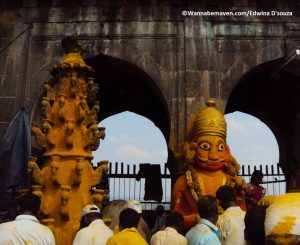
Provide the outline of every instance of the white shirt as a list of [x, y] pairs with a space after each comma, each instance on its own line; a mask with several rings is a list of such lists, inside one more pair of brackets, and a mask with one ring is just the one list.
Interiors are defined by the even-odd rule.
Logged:
[[108, 239], [109, 238], [113, 235], [113, 231], [108, 227], [107, 227], [101, 219], [97, 219], [92, 222], [86, 227], [78, 231], [75, 238], [73, 242], [73, 245], [105, 245]]
[[54, 236], [51, 230], [47, 227], [39, 223], [38, 219], [35, 216], [22, 214], [16, 217], [14, 221], [9, 222], [0, 224], [0, 245], [23, 245], [27, 244], [34, 245], [55, 245], [55, 241]]
[[245, 239], [244, 238], [244, 231], [245, 227], [244, 222], [245, 212], [242, 210], [237, 206], [233, 207], [230, 207], [225, 210], [224, 213], [219, 216], [218, 220], [216, 225], [219, 227], [222, 233], [222, 244], [227, 245], [245, 245], [246, 243]]
[[187, 239], [176, 231], [175, 229], [170, 227], [166, 227], [163, 231], [159, 231], [154, 234], [151, 239], [151, 245], [187, 245], [188, 243]]

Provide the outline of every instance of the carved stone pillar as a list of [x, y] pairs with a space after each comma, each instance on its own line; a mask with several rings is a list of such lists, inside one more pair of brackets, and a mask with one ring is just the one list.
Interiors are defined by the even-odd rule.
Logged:
[[[45, 82], [46, 96], [42, 98], [41, 105], [41, 109], [44, 117], [41, 130], [36, 123], [32, 125], [32, 132], [37, 136], [37, 142], [44, 150], [43, 158], [45, 160], [41, 169], [35, 162], [36, 159], [30, 159], [29, 169], [34, 180], [33, 193], [38, 195], [42, 200], [42, 206], [41, 211], [45, 219], [45, 223], [49, 225], [54, 232], [57, 244], [71, 244], [79, 227], [81, 211], [84, 206], [96, 202], [97, 205], [101, 205], [102, 200], [107, 197], [104, 191], [97, 190], [97, 196], [90, 188], [101, 181], [102, 173], [107, 171], [107, 163], [100, 166], [94, 171], [91, 162], [92, 158], [92, 152], [99, 147], [100, 141], [105, 136], [104, 128], [98, 128], [97, 114], [100, 108], [99, 102], [94, 100], [98, 87], [94, 82], [93, 77], [93, 69], [85, 64], [81, 56], [82, 47], [72, 40], [63, 40], [62, 44], [66, 53], [65, 56], [58, 64], [54, 65], [50, 72], [54, 79]], [[91, 110], [88, 105], [92, 105]]]

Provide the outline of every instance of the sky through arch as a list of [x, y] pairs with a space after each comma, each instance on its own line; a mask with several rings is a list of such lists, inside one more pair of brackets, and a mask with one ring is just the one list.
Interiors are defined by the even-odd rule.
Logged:
[[257, 118], [248, 114], [240, 112], [235, 112], [224, 115], [227, 123], [227, 142], [231, 150], [232, 155], [236, 157], [236, 158], [240, 164], [260, 165], [268, 165], [275, 164], [279, 162], [279, 149], [278, 144], [274, 135], [267, 125], [265, 124]]
[[[94, 157], [93, 162], [94, 164], [102, 160], [107, 160], [113, 163], [112, 166], [112, 170], [115, 174], [116, 168], [115, 162], [119, 163], [123, 162], [126, 170], [128, 165], [130, 173], [133, 173], [133, 164], [138, 165], [142, 163], [160, 164], [162, 174], [168, 157], [167, 145], [164, 137], [159, 128], [155, 126], [153, 122], [146, 118], [137, 114], [127, 111], [112, 116], [101, 121], [99, 125], [102, 127], [106, 127], [106, 135], [105, 140], [101, 141], [100, 146], [97, 151], [93, 152]], [[145, 179], [142, 178], [139, 182], [131, 178], [112, 179], [109, 180], [110, 190], [110, 200], [121, 199], [125, 200], [134, 199], [143, 200], [144, 194]], [[163, 193], [162, 201], [169, 201], [170, 199], [171, 181], [168, 179], [162, 179]], [[117, 172], [120, 173], [120, 164]]]
[[147, 163], [160, 164], [162, 165], [167, 162], [168, 153], [167, 152], [167, 145], [164, 137], [160, 130], [156, 127], [152, 121], [144, 117], [132, 112], [126, 111], [107, 118], [100, 122], [100, 127], [106, 127], [106, 138], [101, 141], [99, 149], [93, 153], [94, 157], [93, 163], [95, 163], [101, 160], [108, 160], [111, 162], [123, 162], [126, 164], [132, 164]]

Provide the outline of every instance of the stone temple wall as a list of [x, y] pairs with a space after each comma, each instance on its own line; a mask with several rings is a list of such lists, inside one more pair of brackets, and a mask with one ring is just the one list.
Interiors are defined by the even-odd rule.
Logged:
[[[136, 66], [150, 76], [161, 93], [160, 99], [166, 103], [170, 118], [169, 147], [174, 154], [180, 151], [182, 144], [189, 134], [189, 129], [195, 113], [204, 106], [205, 100], [210, 97], [215, 99], [220, 109], [224, 111], [231, 93], [240, 80], [254, 68], [263, 63], [284, 57], [300, 44], [300, 6], [299, 1], [251, 1], [243, 0], [221, 1], [196, 1], [164, 0], [132, 1], [128, 0], [114, 1], [105, 0], [101, 1], [92, 0], [76, 1], [49, 0], [45, 1], [31, 0], [2, 0], [0, 6], [0, 136], [21, 105], [25, 105], [29, 110], [32, 121], [38, 120], [40, 108], [39, 100], [43, 93], [43, 82], [51, 76], [48, 71], [62, 56], [61, 40], [70, 35], [86, 46], [84, 55], [86, 59], [102, 54], [126, 61]], [[232, 12], [253, 11], [249, 17], [229, 16], [182, 16], [185, 10], [189, 11]], [[292, 16], [283, 16], [276, 13], [275, 16], [257, 16], [272, 11], [292, 12]]]

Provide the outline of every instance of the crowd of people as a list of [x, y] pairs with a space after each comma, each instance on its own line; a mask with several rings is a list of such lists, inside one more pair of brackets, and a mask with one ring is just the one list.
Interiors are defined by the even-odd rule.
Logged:
[[[263, 196], [263, 190], [260, 186], [262, 175], [256, 171], [251, 180], [255, 191], [248, 194], [249, 211], [245, 212], [238, 206], [236, 192], [231, 186], [223, 185], [217, 190], [216, 196], [208, 195], [203, 196], [197, 201], [198, 214], [198, 223], [185, 234], [183, 234], [184, 219], [181, 213], [175, 211], [167, 214], [162, 206], [158, 206], [156, 210], [156, 220], [151, 232], [147, 224], [142, 217], [141, 202], [132, 199], [126, 203], [125, 208], [120, 212], [118, 225], [112, 230], [102, 221], [101, 210], [95, 205], [87, 205], [82, 209], [80, 228], [73, 241], [73, 245], [144, 245], [148, 244], [155, 245], [216, 245], [220, 244], [231, 245], [240, 245], [249, 244], [253, 245], [290, 244], [300, 244], [300, 195], [296, 193], [279, 196], [270, 206], [258, 205], [258, 198]], [[55, 245], [55, 239], [51, 230], [40, 223], [36, 217], [41, 204], [40, 198], [32, 194], [26, 194], [20, 198], [18, 207], [19, 214], [14, 221], [0, 224], [0, 245], [8, 244]]]

